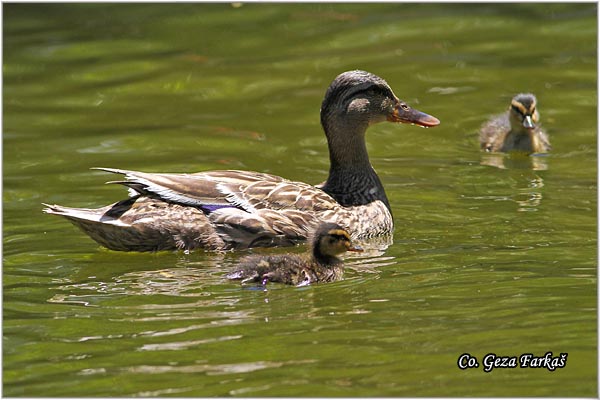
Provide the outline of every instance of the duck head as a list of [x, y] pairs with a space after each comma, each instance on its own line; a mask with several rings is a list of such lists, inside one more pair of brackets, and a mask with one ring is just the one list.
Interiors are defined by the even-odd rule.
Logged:
[[414, 124], [424, 127], [432, 127], [437, 125], [441, 122], [436, 118], [413, 108], [397, 97], [384, 79], [365, 71], [356, 70], [342, 73], [336, 77], [327, 90], [321, 109], [321, 121], [326, 133], [333, 131], [336, 125], [344, 125], [348, 124], [363, 127], [363, 131], [370, 125], [385, 121]]
[[537, 101], [535, 96], [529, 93], [523, 94], [524, 93], [516, 95], [512, 100], [509, 110], [509, 118], [512, 131], [529, 132], [535, 129], [539, 120], [539, 114], [536, 108]]
[[336, 256], [347, 251], [356, 252], [361, 252], [364, 250], [359, 246], [354, 245], [351, 240], [350, 235], [347, 231], [337, 224], [333, 223], [324, 223], [319, 226], [313, 235], [312, 247], [313, 249], [313, 255], [320, 260], [337, 258]]

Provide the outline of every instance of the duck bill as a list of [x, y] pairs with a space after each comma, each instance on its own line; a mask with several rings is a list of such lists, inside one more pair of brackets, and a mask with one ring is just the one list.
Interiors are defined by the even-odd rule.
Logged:
[[364, 250], [361, 246], [355, 245], [351, 245], [347, 250], [347, 251], [354, 252], [363, 252]]
[[404, 104], [398, 104], [394, 109], [393, 113], [388, 116], [388, 121], [392, 122], [416, 124], [422, 127], [433, 127], [439, 125], [440, 121], [436, 118], [418, 110], [412, 108]]
[[535, 125], [532, 120], [531, 116], [525, 116], [525, 117], [522, 123], [525, 128], [530, 129], [534, 129], [535, 127]]

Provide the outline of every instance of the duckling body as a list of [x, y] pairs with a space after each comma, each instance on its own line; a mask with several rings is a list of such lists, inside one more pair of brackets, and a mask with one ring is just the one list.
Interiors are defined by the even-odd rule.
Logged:
[[493, 118], [482, 126], [480, 133], [480, 141], [481, 149], [487, 152], [522, 152], [527, 154], [548, 152], [551, 148], [547, 134], [542, 130], [539, 124], [539, 114], [537, 110], [537, 100], [533, 94], [518, 94], [512, 100], [508, 111], [500, 115]]
[[383, 79], [364, 71], [350, 71], [341, 74], [333, 81], [326, 92], [321, 109], [321, 122], [327, 138], [330, 157], [330, 169], [327, 181], [321, 187], [258, 172], [232, 170], [203, 172], [192, 174], [149, 173], [109, 168], [98, 168], [104, 171], [124, 175], [126, 180], [113, 182], [130, 188], [130, 198], [99, 209], [85, 209], [48, 205], [44, 212], [65, 217], [102, 245], [110, 249], [128, 251], [150, 251], [174, 249], [193, 249], [222, 250], [255, 247], [286, 246], [303, 242], [321, 221], [336, 223], [353, 232], [356, 238], [368, 238], [388, 234], [394, 230], [390, 205], [381, 182], [370, 163], [365, 144], [365, 132], [369, 125], [384, 121], [416, 124], [425, 127], [435, 126], [440, 123], [436, 118], [411, 108], [396, 97]]
[[319, 226], [313, 237], [310, 252], [303, 254], [289, 254], [264, 256], [254, 255], [243, 258], [236, 270], [227, 275], [228, 279], [241, 279], [242, 283], [253, 282], [276, 282], [298, 286], [303, 286], [313, 283], [331, 282], [341, 279], [343, 275], [343, 261], [336, 256], [346, 251], [362, 251], [359, 247], [353, 246], [348, 232], [338, 225], [333, 223], [326, 223]]

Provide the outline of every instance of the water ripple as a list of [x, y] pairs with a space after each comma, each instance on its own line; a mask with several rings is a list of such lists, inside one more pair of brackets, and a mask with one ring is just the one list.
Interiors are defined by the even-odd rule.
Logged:
[[239, 339], [243, 337], [242, 335], [236, 335], [232, 336], [226, 336], [222, 337], [205, 339], [188, 341], [166, 343], [156, 344], [146, 344], [140, 347], [138, 350], [143, 351], [151, 351], [174, 350], [185, 350], [191, 347], [195, 347], [199, 345], [210, 343], [226, 341]]

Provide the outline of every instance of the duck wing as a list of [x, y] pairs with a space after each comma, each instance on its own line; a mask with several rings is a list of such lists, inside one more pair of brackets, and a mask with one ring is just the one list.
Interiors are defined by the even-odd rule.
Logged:
[[203, 172], [193, 174], [149, 173], [109, 168], [94, 168], [105, 171], [125, 175], [125, 180], [109, 182], [124, 185], [133, 190], [135, 195], [140, 194], [174, 203], [201, 208], [209, 213], [221, 208], [234, 207], [253, 214], [258, 210], [302, 211], [312, 213], [338, 210], [340, 206], [333, 198], [319, 188], [302, 182], [290, 181], [275, 175], [248, 171], [226, 170]]
[[226, 248], [227, 244], [219, 235], [214, 226], [204, 212], [196, 208], [168, 202], [138, 195], [98, 209], [75, 208], [46, 204], [45, 213], [63, 216], [100, 244], [110, 249], [122, 251], [154, 251], [176, 249], [191, 250], [197, 248], [220, 250]]
[[340, 213], [345, 214], [343, 208], [330, 196], [317, 187], [301, 182], [290, 181], [274, 175], [245, 171], [230, 170], [212, 171], [190, 174], [147, 173], [127, 170], [107, 168], [96, 168], [104, 171], [125, 175], [125, 180], [108, 182], [127, 186], [134, 197], [142, 196], [172, 204], [202, 210], [219, 237], [226, 243], [226, 248], [266, 247], [292, 245], [304, 241], [320, 220], [333, 218]]
[[503, 113], [492, 118], [483, 125], [480, 130], [480, 146], [483, 151], [491, 152], [500, 151], [505, 138], [510, 130], [510, 123], [508, 113]]

